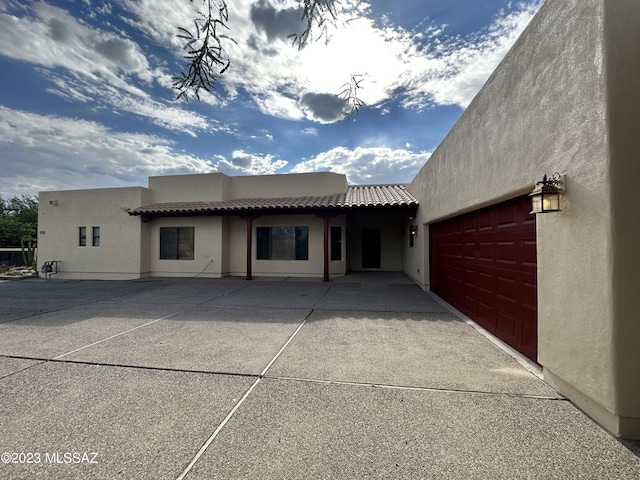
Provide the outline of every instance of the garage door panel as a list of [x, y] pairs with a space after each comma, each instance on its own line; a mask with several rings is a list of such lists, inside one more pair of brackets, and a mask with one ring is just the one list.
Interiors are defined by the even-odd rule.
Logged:
[[498, 310], [496, 317], [497, 318], [496, 327], [496, 332], [497, 336], [505, 341], [510, 344], [516, 340], [516, 321], [513, 317], [506, 315]]
[[516, 241], [503, 241], [501, 242], [497, 242], [496, 251], [496, 261], [499, 265], [504, 266], [513, 266], [517, 264], [516, 254], [517, 255], [516, 245]]
[[477, 229], [477, 218], [475, 217], [466, 217], [464, 220], [463, 224], [464, 232], [468, 233], [471, 232], [475, 232]]
[[497, 216], [495, 227], [499, 229], [509, 227], [513, 227], [517, 225], [518, 215], [517, 205], [507, 204], [509, 203], [505, 203], [499, 205], [495, 207], [495, 211]]
[[479, 295], [492, 296], [495, 291], [493, 283], [493, 279], [491, 275], [486, 273], [480, 273], [478, 279], [479, 277], [479, 282], [478, 289]]
[[535, 268], [537, 261], [536, 247], [536, 243], [535, 239], [528, 239], [523, 241], [522, 252], [522, 264]]
[[[521, 304], [523, 308], [530, 312], [530, 316], [524, 317], [529, 320], [532, 316], [532, 312], [536, 314], [534, 318], [538, 318], [537, 317], [537, 288], [534, 277], [533, 282], [529, 282], [525, 281], [523, 284], [523, 292], [521, 296]], [[537, 322], [532, 322], [533, 324], [537, 324]]]
[[529, 214], [530, 200], [527, 196], [441, 222], [430, 226], [431, 289], [436, 293], [474, 320], [515, 348], [535, 360], [537, 355], [537, 295], [536, 276], [537, 264], [536, 253], [535, 216]]
[[494, 325], [495, 321], [494, 320], [494, 311], [493, 307], [489, 304], [479, 301], [478, 304], [478, 313], [477, 311], [478, 318], [478, 322], [483, 324], [490, 325]]
[[491, 262], [493, 259], [493, 243], [485, 241], [478, 244], [478, 260], [485, 262]]
[[488, 211], [484, 211], [479, 213], [477, 217], [478, 232], [482, 232], [488, 230], [493, 230], [492, 212]]
[[476, 260], [477, 258], [477, 251], [476, 244], [474, 243], [465, 243], [463, 249], [463, 256], [464, 260]]

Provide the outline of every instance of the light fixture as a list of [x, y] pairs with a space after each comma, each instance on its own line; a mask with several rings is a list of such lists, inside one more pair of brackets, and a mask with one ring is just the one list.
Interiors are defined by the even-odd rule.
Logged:
[[532, 209], [531, 214], [554, 212], [560, 211], [560, 194], [565, 191], [564, 182], [564, 176], [556, 172], [550, 178], [545, 174], [542, 181], [537, 182], [535, 188], [529, 195], [532, 200]]
[[410, 228], [410, 235], [413, 236], [417, 236], [418, 232], [418, 226], [416, 225], [411, 225]]

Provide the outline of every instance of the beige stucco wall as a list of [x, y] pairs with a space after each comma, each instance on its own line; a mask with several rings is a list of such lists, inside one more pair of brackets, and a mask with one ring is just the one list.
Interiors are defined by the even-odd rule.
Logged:
[[215, 201], [236, 198], [254, 198], [320, 196], [344, 192], [348, 189], [345, 175], [328, 172], [317, 172], [315, 173], [281, 175], [231, 176], [221, 173], [198, 174], [149, 177], [149, 188], [152, 193], [151, 201], [155, 203], [201, 201]]
[[220, 173], [210, 173], [208, 174], [197, 174], [162, 176], [151, 176], [148, 181], [149, 189], [152, 193], [151, 202], [155, 203], [178, 202], [201, 201], [217, 201], [229, 198], [230, 194], [230, 181], [227, 175]]
[[231, 184], [231, 194], [233, 198], [294, 197], [321, 196], [346, 192], [347, 188], [346, 176], [329, 172], [316, 172], [314, 173], [275, 175], [247, 176], [229, 177]]
[[[38, 243], [39, 247], [38, 262], [40, 268], [45, 261], [60, 260], [58, 278], [91, 279], [128, 279], [139, 278], [146, 270], [145, 257], [141, 254], [143, 233], [145, 229], [138, 218], [130, 217], [125, 211], [147, 202], [148, 190], [140, 187], [46, 192], [41, 192], [39, 198]], [[81, 248], [78, 244], [78, 229], [81, 225], [87, 227], [87, 246]], [[92, 226], [100, 227], [100, 246], [92, 247]]]
[[[490, 79], [408, 188], [420, 201], [418, 222], [425, 227], [419, 251], [405, 248], [403, 270], [428, 288], [428, 224], [529, 192], [544, 173], [560, 172], [567, 174], [567, 189], [560, 213], [539, 216], [537, 223], [539, 342], [539, 362], [544, 366], [546, 377], [557, 384], [561, 391], [613, 432], [619, 435], [621, 416], [639, 417], [638, 322], [630, 320], [637, 301], [629, 291], [623, 306], [613, 288], [637, 275], [638, 268], [630, 268], [620, 277], [614, 267], [614, 252], [621, 243], [628, 255], [637, 243], [639, 227], [634, 223], [632, 235], [615, 217], [631, 215], [633, 206], [611, 213], [625, 202], [612, 200], [612, 182], [626, 182], [620, 198], [634, 196], [630, 163], [637, 164], [637, 159], [626, 158], [638, 152], [632, 126], [621, 141], [623, 156], [611, 158], [609, 124], [637, 117], [637, 72], [626, 72], [622, 84], [635, 93], [629, 97], [620, 94], [616, 109], [608, 109], [605, 57], [609, 59], [609, 67], [621, 72], [630, 58], [638, 59], [638, 3], [631, 0], [548, 0]], [[634, 363], [622, 364], [619, 355], [634, 348]], [[605, 4], [609, 12], [609, 48], [605, 50]], [[634, 340], [627, 341], [617, 334], [621, 326]], [[623, 51], [613, 66], [610, 54]], [[636, 100], [629, 108], [629, 98]]]
[[640, 216], [637, 211], [640, 200], [638, 181], [640, 177], [640, 162], [637, 155], [640, 150], [640, 87], [640, 2], [632, 0], [605, 2], [605, 25], [607, 36], [606, 62], [608, 87], [609, 131], [611, 142], [611, 167], [610, 172], [612, 195], [613, 311], [615, 322], [613, 333], [614, 366], [616, 373], [616, 411], [623, 419], [619, 426], [623, 436], [640, 438], [640, 296], [637, 289], [640, 284], [640, 257], [638, 250], [640, 243]]

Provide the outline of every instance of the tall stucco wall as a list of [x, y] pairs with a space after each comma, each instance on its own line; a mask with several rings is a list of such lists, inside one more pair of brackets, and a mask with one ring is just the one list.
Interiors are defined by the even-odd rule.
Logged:
[[216, 201], [228, 198], [230, 193], [230, 177], [221, 173], [211, 173], [207, 174], [196, 174], [164, 176], [155, 176], [149, 177], [149, 188], [152, 193], [152, 203], [175, 202], [204, 201]]
[[[120, 188], [47, 192], [41, 192], [39, 198], [38, 243], [39, 247], [38, 256], [39, 267], [45, 261], [60, 260], [58, 278], [83, 279], [133, 279], [144, 275], [145, 261], [141, 253], [141, 243], [142, 229], [139, 218], [129, 216], [125, 211], [147, 202], [148, 190], [140, 187]], [[87, 228], [87, 246], [79, 246], [79, 234], [78, 228], [82, 226]], [[100, 246], [92, 246], [92, 230], [93, 226], [100, 227]]]
[[[612, 245], [611, 238], [610, 156], [608, 143], [604, 53], [604, 2], [610, 0], [548, 0], [495, 72], [408, 188], [421, 203], [418, 221], [424, 225], [528, 192], [545, 173], [561, 172], [567, 174], [567, 191], [562, 200], [562, 212], [538, 216], [537, 227], [539, 343], [539, 359], [549, 379], [556, 380], [561, 389], [583, 408], [606, 424], [618, 411], [615, 381], [616, 367], [611, 346], [613, 341]], [[421, 276], [407, 266], [407, 272], [423, 284], [428, 284], [428, 243], [424, 240], [421, 244], [424, 265]], [[415, 253], [410, 253], [405, 262], [415, 261]]]
[[640, 438], [640, 296], [637, 291], [640, 284], [640, 257], [638, 250], [640, 243], [640, 216], [637, 211], [640, 200], [638, 181], [640, 177], [640, 162], [638, 156], [640, 148], [640, 3], [636, 0], [607, 1], [605, 14], [607, 39], [606, 59], [609, 101], [609, 123], [611, 143], [611, 177], [613, 224], [612, 236], [613, 250], [613, 277], [614, 313], [615, 321], [613, 342], [615, 358], [618, 415], [622, 417], [620, 432], [622, 436]]
[[347, 188], [346, 175], [329, 172], [316, 172], [300, 174], [244, 176], [231, 176], [221, 173], [198, 174], [149, 177], [149, 188], [152, 192], [152, 202], [157, 203], [169, 202], [214, 201], [238, 198], [256, 198], [320, 196], [346, 192]]
[[347, 183], [345, 175], [328, 172], [318, 172], [314, 173], [275, 175], [249, 176], [228, 177], [231, 182], [231, 198], [254, 198], [324, 196], [347, 191]]

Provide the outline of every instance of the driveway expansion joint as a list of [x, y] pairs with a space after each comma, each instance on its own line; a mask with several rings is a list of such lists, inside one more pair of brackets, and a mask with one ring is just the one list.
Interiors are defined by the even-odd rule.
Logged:
[[339, 385], [370, 388], [375, 388], [396, 390], [419, 391], [434, 393], [461, 394], [472, 395], [494, 396], [496, 397], [500, 396], [518, 398], [523, 398], [541, 400], [568, 401], [566, 398], [558, 394], [554, 396], [512, 393], [514, 392], [495, 392], [483, 390], [471, 390], [433, 387], [399, 385], [363, 382], [359, 382], [317, 379], [281, 376], [273, 375], [265, 375], [260, 378], [275, 380], [313, 383], [329, 385]]

